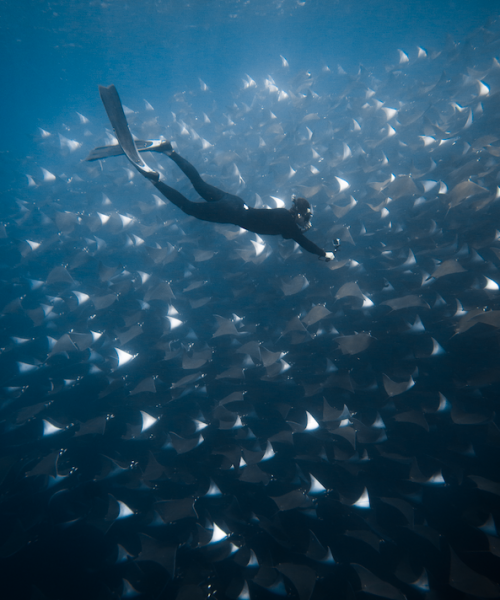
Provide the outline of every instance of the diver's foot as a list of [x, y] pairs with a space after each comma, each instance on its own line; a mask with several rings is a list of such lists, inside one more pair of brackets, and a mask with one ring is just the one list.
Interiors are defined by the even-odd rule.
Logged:
[[163, 153], [169, 156], [174, 152], [173, 148], [170, 141], [166, 140], [162, 140], [159, 145], [156, 151], [159, 152]]
[[134, 165], [137, 170], [146, 178], [155, 183], [159, 182], [160, 177], [159, 173], [150, 168], [149, 166], [144, 163], [140, 164], [134, 163], [136, 162], [131, 161]]

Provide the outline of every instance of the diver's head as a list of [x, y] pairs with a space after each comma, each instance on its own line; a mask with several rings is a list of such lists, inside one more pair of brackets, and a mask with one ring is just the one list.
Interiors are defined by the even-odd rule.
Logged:
[[308, 230], [311, 226], [311, 219], [313, 215], [312, 207], [308, 201], [304, 198], [300, 197], [292, 196], [293, 205], [290, 211], [296, 223], [301, 230], [304, 231]]

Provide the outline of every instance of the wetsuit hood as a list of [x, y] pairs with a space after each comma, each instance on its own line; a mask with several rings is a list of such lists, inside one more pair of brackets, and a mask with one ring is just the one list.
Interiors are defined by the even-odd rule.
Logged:
[[290, 212], [294, 219], [298, 227], [303, 231], [307, 231], [311, 226], [311, 219], [313, 215], [312, 207], [308, 201], [304, 198], [300, 197], [292, 196], [293, 205]]

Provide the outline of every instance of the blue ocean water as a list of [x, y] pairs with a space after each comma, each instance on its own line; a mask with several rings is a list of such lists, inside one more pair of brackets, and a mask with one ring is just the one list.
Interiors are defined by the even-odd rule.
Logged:
[[[275, 0], [54, 2], [29, 1], [0, 3], [2, 95], [0, 239], [0, 554], [5, 598], [271, 599], [285, 596], [301, 600], [366, 597], [452, 599], [499, 597], [498, 363], [500, 234], [499, 229], [499, 155], [500, 31], [497, 2], [430, 2], [408, 3]], [[293, 241], [188, 218], [138, 174], [124, 156], [86, 163], [92, 148], [116, 143], [97, 85], [117, 86], [133, 134], [139, 139], [170, 138], [210, 183], [237, 195], [255, 209], [290, 207], [292, 193], [309, 199], [315, 215], [306, 237], [329, 253], [341, 242], [334, 261], [324, 262]], [[201, 200], [168, 156], [145, 152], [143, 159], [192, 202]]]
[[199, 77], [209, 85], [211, 98], [222, 107], [238, 81], [246, 72], [273, 73], [280, 65], [279, 55], [285, 56], [294, 71], [319, 69], [325, 64], [335, 68], [339, 64], [349, 73], [355, 73], [360, 63], [372, 69], [395, 63], [398, 47], [409, 52], [420, 46], [431, 49], [444, 47], [448, 38], [460, 40], [495, 14], [496, 4], [493, 0], [472, 3], [448, 2], [391, 3], [382, 1], [365, 3], [318, 1], [186, 2], [39, 2], [30, 0], [24, 3], [2, 2], [2, 79], [7, 90], [2, 99], [2, 150], [18, 157], [34, 151], [30, 139], [39, 127], [64, 120], [76, 110], [93, 117], [99, 115], [94, 99], [97, 85], [113, 82], [125, 93], [139, 91], [155, 105], [177, 92], [197, 89]]

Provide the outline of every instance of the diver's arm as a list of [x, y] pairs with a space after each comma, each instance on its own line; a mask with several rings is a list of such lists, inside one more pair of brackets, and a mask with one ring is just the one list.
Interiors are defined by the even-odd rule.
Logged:
[[309, 252], [317, 255], [323, 258], [327, 256], [326, 252], [307, 238], [300, 232], [298, 232], [291, 238], [296, 242], [303, 248]]

